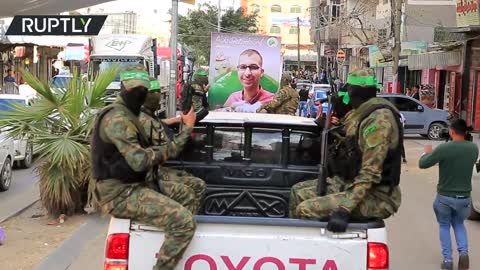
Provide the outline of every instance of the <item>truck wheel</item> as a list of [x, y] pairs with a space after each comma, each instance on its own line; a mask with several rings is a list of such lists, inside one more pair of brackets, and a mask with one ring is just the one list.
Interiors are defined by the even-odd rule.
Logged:
[[20, 167], [23, 168], [30, 168], [32, 164], [33, 158], [33, 145], [28, 143], [25, 152], [25, 158], [19, 162]]
[[0, 191], [5, 191], [9, 189], [11, 183], [12, 177], [12, 162], [10, 158], [8, 157], [5, 161], [0, 174]]
[[441, 135], [442, 128], [443, 130], [446, 126], [444, 124], [440, 123], [432, 123], [429, 128], [428, 131], [428, 138], [431, 140], [441, 140], [440, 133]]
[[470, 220], [480, 220], [480, 213], [476, 211], [473, 205], [473, 202], [472, 204], [470, 214], [468, 218]]

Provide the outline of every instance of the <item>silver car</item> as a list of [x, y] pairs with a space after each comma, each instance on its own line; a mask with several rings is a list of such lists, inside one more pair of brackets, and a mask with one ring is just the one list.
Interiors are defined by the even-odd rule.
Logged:
[[13, 160], [15, 155], [14, 148], [14, 144], [13, 139], [6, 137], [6, 132], [0, 130], [0, 188], [0, 192], [5, 191], [9, 189], [12, 181], [13, 171], [12, 173]]
[[471, 212], [469, 218], [469, 219], [474, 220], [480, 220], [480, 175], [476, 172], [474, 172], [472, 179], [472, 190], [471, 195], [472, 203]]
[[429, 108], [429, 107], [414, 98], [400, 94], [379, 94], [378, 96], [386, 99], [393, 103], [400, 112], [402, 113], [406, 120], [404, 128], [404, 134], [419, 134], [432, 140], [441, 140], [441, 130], [447, 127], [449, 120], [448, 120], [450, 116], [448, 112], [443, 110]]

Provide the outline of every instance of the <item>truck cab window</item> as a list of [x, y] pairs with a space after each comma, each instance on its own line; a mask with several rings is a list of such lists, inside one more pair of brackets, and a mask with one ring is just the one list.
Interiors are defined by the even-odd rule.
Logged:
[[317, 166], [320, 162], [320, 136], [321, 135], [309, 132], [293, 131], [290, 135], [289, 158], [289, 165], [296, 165]]
[[182, 154], [182, 160], [186, 161], [199, 162], [205, 162], [208, 160], [207, 143], [208, 145], [206, 127], [195, 127], [191, 135], [191, 138], [186, 145]]
[[214, 133], [213, 160], [218, 161], [238, 162], [243, 161], [244, 155], [244, 128], [238, 128], [222, 127], [215, 129]]
[[[89, 79], [92, 80], [102, 72], [103, 72], [110, 69], [115, 65], [119, 67], [122, 70], [128, 66], [133, 65], [143, 64], [143, 61], [139, 60], [123, 61], [115, 61], [115, 59], [92, 59], [93, 63], [92, 68], [92, 72], [91, 74], [93, 77]], [[120, 71], [117, 76], [114, 81], [120, 81]]]
[[282, 131], [277, 129], [265, 129], [257, 128], [252, 131], [251, 153], [251, 157], [252, 162], [256, 163], [273, 164], [280, 164], [281, 157], [282, 151]]

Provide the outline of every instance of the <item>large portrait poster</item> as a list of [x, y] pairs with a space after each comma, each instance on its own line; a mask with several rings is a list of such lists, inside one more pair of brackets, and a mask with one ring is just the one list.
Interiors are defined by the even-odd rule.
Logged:
[[275, 37], [246, 34], [240, 34], [220, 33], [214, 32], [211, 37], [211, 51], [210, 56], [209, 79], [210, 88], [208, 94], [209, 103], [211, 109], [216, 109], [223, 108], [228, 110], [237, 111], [251, 112], [261, 104], [272, 100], [274, 93], [278, 90], [281, 73], [282, 62], [280, 50], [281, 48], [281, 42], [279, 37]]

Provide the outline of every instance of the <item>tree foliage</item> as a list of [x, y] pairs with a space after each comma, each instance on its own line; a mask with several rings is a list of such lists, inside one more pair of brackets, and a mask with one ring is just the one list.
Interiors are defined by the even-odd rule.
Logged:
[[71, 214], [82, 209], [86, 201], [88, 184], [91, 177], [90, 172], [90, 139], [95, 117], [95, 112], [105, 106], [106, 88], [115, 78], [119, 70], [115, 66], [113, 69], [102, 73], [96, 78], [93, 84], [89, 84], [75, 75], [68, 84], [61, 88], [51, 88], [47, 82], [39, 80], [29, 72], [21, 71], [25, 80], [38, 94], [31, 105], [19, 104], [12, 104], [8, 110], [0, 110], [0, 128], [9, 129], [7, 136], [27, 138], [35, 147], [39, 155], [40, 161], [37, 167], [40, 179], [39, 184], [41, 201], [49, 213], [53, 215], [64, 214]]
[[[194, 10], [190, 10], [186, 16], [179, 16], [178, 27], [178, 38], [180, 43], [187, 46], [193, 50], [193, 55], [198, 63], [203, 65], [208, 64], [210, 54], [211, 36], [211, 32], [217, 32], [218, 8], [212, 5], [205, 4]], [[221, 17], [221, 32], [236, 33], [256, 33], [258, 30], [256, 25], [257, 21], [257, 14], [245, 14], [242, 8], [236, 10], [229, 8]]]

